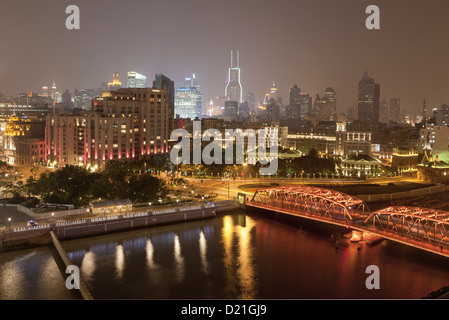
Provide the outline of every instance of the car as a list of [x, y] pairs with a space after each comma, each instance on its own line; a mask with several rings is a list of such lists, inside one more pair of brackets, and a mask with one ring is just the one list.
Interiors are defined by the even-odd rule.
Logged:
[[28, 228], [29, 227], [33, 227], [38, 225], [38, 223], [33, 220], [29, 220], [27, 223]]

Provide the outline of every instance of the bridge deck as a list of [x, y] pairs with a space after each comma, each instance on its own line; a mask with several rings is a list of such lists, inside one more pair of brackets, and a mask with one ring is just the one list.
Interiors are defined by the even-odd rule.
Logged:
[[366, 219], [366, 215], [353, 215], [352, 220], [346, 219], [339, 220], [324, 216], [321, 216], [305, 212], [300, 212], [295, 210], [262, 204], [258, 204], [250, 201], [245, 203], [246, 206], [256, 208], [273, 211], [295, 216], [344, 227], [348, 227], [358, 231], [371, 233], [389, 240], [397, 242], [405, 245], [410, 246], [449, 258], [449, 245], [446, 243], [442, 243], [441, 245], [437, 245], [420, 240], [415, 240], [408, 237], [401, 236], [392, 232], [388, 232], [375, 227], [369, 224], [365, 223]]

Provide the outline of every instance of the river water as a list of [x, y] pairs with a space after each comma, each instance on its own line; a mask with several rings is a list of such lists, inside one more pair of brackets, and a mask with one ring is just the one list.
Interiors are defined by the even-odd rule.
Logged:
[[[221, 215], [211, 219], [156, 227], [68, 241], [62, 243], [73, 263], [80, 267], [82, 276], [96, 299], [418, 299], [449, 284], [449, 265], [447, 259], [386, 240], [371, 246], [351, 243], [341, 235], [346, 230], [321, 223], [283, 217], [281, 221], [266, 213], [236, 213]], [[65, 276], [61, 274], [62, 267], [55, 262], [55, 250], [49, 246], [10, 252], [0, 253], [0, 299], [78, 299], [76, 293], [65, 288]], [[367, 289], [365, 282], [370, 275], [365, 272], [369, 265], [378, 265], [380, 289]], [[338, 250], [332, 240], [338, 240]]]

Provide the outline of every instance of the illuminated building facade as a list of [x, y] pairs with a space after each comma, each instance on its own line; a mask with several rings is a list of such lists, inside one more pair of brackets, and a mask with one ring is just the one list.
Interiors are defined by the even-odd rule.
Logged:
[[195, 119], [196, 117], [200, 119], [202, 112], [202, 99], [201, 88], [194, 74], [192, 78], [185, 78], [185, 86], [177, 88], [175, 95], [175, 114], [179, 115], [181, 119], [182, 118], [186, 118]]
[[382, 174], [382, 168], [381, 161], [367, 154], [352, 154], [343, 158], [339, 167], [339, 170], [342, 175], [350, 177], [368, 177], [366, 176], [377, 177]]
[[16, 165], [32, 166], [35, 164], [45, 164], [45, 139], [29, 138], [24, 139], [17, 139], [15, 144], [16, 148], [14, 161]]
[[106, 161], [114, 159], [128, 159], [153, 154], [167, 153], [169, 148], [168, 142], [170, 137], [169, 126], [169, 104], [166, 90], [147, 88], [125, 88], [112, 91], [105, 91], [101, 96], [94, 99], [91, 111], [79, 116], [59, 114], [48, 115], [45, 134], [46, 145], [45, 160], [49, 165], [62, 165], [71, 164], [102, 168]]
[[16, 154], [17, 144], [20, 139], [34, 138], [41, 139], [44, 137], [45, 123], [42, 118], [34, 117], [10, 117], [3, 132], [3, 155], [5, 156], [5, 160], [10, 164], [15, 164], [16, 162], [15, 158]]
[[147, 77], [134, 71], [131, 71], [127, 73], [127, 87], [130, 88], [146, 88], [147, 86]]
[[435, 125], [432, 123], [427, 123], [426, 126], [419, 131], [419, 135], [418, 152], [421, 153], [425, 152], [427, 150], [431, 151], [434, 156], [438, 156], [440, 160], [445, 161], [449, 161], [449, 126], [443, 126]]
[[331, 88], [326, 88], [324, 95], [316, 95], [314, 107], [314, 111], [315, 121], [319, 122], [320, 121], [336, 121], [336, 95], [335, 91]]
[[74, 107], [77, 108], [87, 111], [91, 109], [93, 99], [101, 95], [102, 91], [101, 89], [84, 89], [79, 90], [75, 88], [74, 97]]
[[113, 75], [113, 81], [109, 83], [108, 84], [108, 90], [116, 90], [121, 88], [121, 83], [119, 79], [119, 74], [118, 72], [114, 72]]

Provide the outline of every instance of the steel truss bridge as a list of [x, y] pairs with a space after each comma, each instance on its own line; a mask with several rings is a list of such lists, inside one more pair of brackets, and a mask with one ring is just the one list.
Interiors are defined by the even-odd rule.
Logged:
[[375, 235], [444, 256], [449, 257], [449, 212], [426, 208], [401, 206], [394, 206], [371, 212], [363, 200], [337, 191], [316, 187], [301, 185], [293, 185], [291, 186], [280, 186], [257, 190], [251, 200], [244, 201], [246, 206], [274, 211], [350, 228], [366, 234]]

